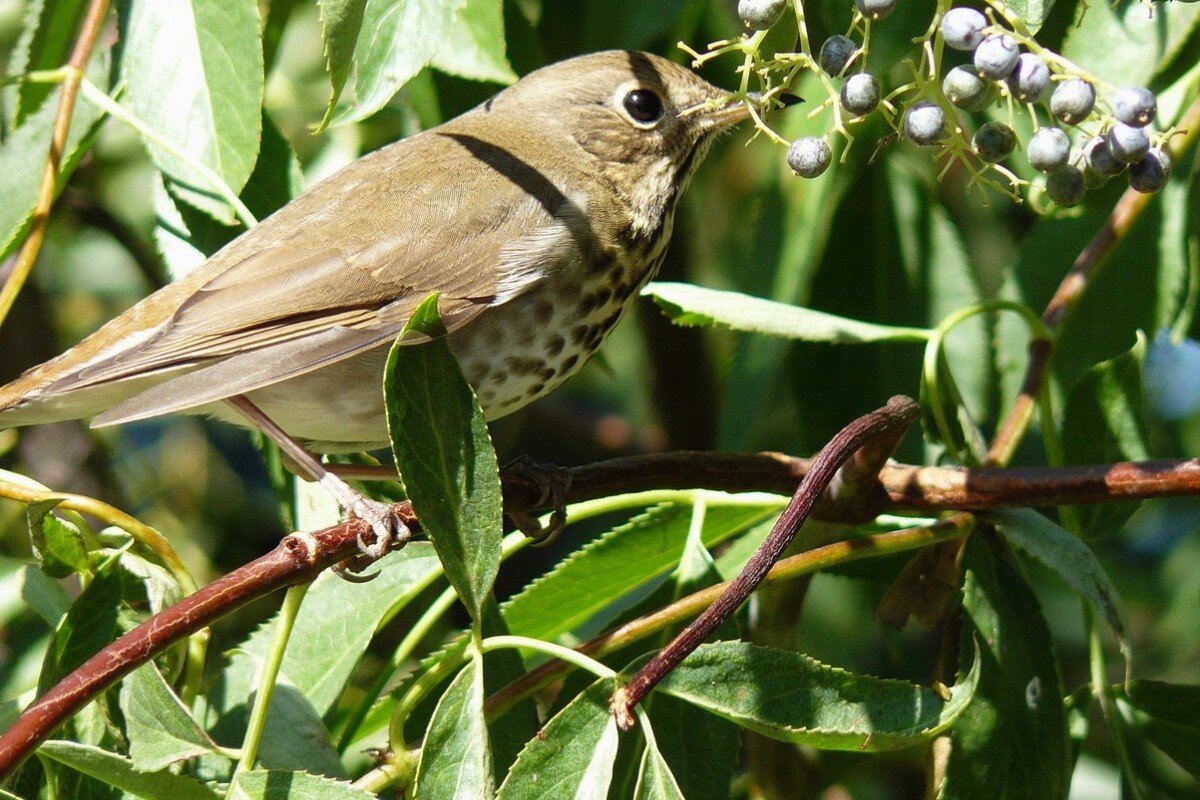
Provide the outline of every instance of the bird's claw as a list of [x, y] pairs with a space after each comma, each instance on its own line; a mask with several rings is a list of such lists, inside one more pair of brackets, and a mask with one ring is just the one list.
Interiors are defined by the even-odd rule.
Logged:
[[527, 456], [522, 456], [504, 467], [504, 476], [520, 478], [528, 481], [541, 490], [540, 497], [533, 507], [538, 508], [551, 505], [552, 511], [549, 525], [543, 526], [538, 517], [525, 510], [509, 511], [508, 515], [518, 530], [534, 540], [533, 545], [540, 547], [550, 545], [565, 528], [567, 516], [566, 511], [566, 496], [571, 484], [570, 474], [558, 467], [540, 464]]
[[373, 541], [369, 541], [361, 533], [358, 537], [357, 541], [360, 550], [369, 561], [375, 561], [392, 549], [397, 549], [407, 543], [412, 537], [412, 532], [395, 513], [391, 505], [360, 496], [347, 505], [346, 511], [350, 517], [359, 519], [368, 523], [373, 534]]

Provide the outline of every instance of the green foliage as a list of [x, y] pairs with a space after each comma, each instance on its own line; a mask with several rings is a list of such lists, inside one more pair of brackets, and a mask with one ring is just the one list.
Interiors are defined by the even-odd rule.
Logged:
[[[406, 321], [379, 378], [400, 484], [362, 484], [375, 497], [411, 499], [424, 538], [378, 560], [366, 584], [327, 571], [309, 586], [287, 642], [276, 641], [278, 596], [229, 611], [210, 631], [162, 652], [90, 701], [0, 789], [2, 797], [317, 799], [551, 797], [715, 800], [746, 795], [882, 799], [912, 794], [927, 756], [926, 793], [942, 798], [1064, 798], [1075, 774], [1104, 775], [1106, 795], [1196, 797], [1200, 772], [1197, 507], [1180, 500], [982, 511], [960, 558], [923, 579], [955, 581], [935, 631], [882, 632], [870, 609], [915, 582], [903, 559], [856, 548], [815, 577], [783, 579], [731, 617], [643, 702], [634, 731], [619, 733], [609, 703], [614, 690], [691, 619], [676, 603], [740, 570], [788, 501], [780, 495], [695, 490], [679, 475], [657, 476], [671, 489], [630, 495], [617, 485], [569, 506], [567, 532], [547, 550], [506, 532], [499, 464], [521, 453], [564, 465], [677, 449], [816, 451], [848, 420], [899, 393], [920, 396], [924, 442], [910, 435], [896, 459], [926, 467], [982, 465], [1026, 378], [1031, 337], [1053, 343], [1052, 363], [1014, 450], [993, 466], [1083, 466], [1197, 456], [1200, 416], [1163, 420], [1143, 398], [1146, 385], [1171, 394], [1173, 408], [1200, 408], [1193, 382], [1159, 370], [1145, 343], [1200, 339], [1200, 202], [1193, 138], [1177, 130], [1200, 90], [1200, 3], [985, 0], [990, 20], [1048, 59], [1056, 76], [1087, 75], [1100, 89], [1095, 114], [1067, 131], [1073, 140], [1104, 133], [1120, 86], [1147, 85], [1159, 98], [1151, 138], [1182, 150], [1165, 188], [1114, 230], [1118, 246], [1090, 268], [1077, 307], [1047, 323], [1041, 312], [1129, 185], [1124, 176], [1091, 190], [1077, 209], [1050, 208], [1020, 147], [999, 173], [971, 154], [971, 134], [986, 122], [1011, 124], [1019, 143], [1053, 120], [1044, 104], [1011, 102], [1007, 88], [982, 112], [954, 111], [939, 89], [941, 73], [971, 56], [943, 46], [934, 4], [904, 4], [867, 28], [849, 0], [811, 0], [760, 36], [744, 30], [732, 3], [709, 0], [129, 0], [111, 5], [73, 112], [45, 245], [30, 283], [0, 328], [0, 383], [60, 351], [160, 283], [182, 278], [233, 239], [354, 158], [471, 109], [530, 70], [594, 49], [642, 48], [686, 62], [675, 42], [699, 49], [705, 78], [739, 92], [786, 90], [806, 98], [800, 110], [756, 108], [763, 120], [719, 141], [682, 201], [663, 269], [601, 356], [550, 397], [490, 426], [440, 323], [436, 294]], [[280, 469], [268, 480], [244, 441], [220, 423], [172, 420], [93, 437], [69, 426], [0, 433], [0, 726], [110, 642], [191, 590], [271, 549], [284, 531], [279, 498], [295, 495]], [[46, 164], [64, 73], [89, 2], [29, 0], [0, 11], [0, 180], [0, 262], [24, 241]], [[836, 32], [865, 45], [849, 70], [874, 74], [888, 99], [872, 114], [850, 119], [836, 101], [841, 83], [811, 65], [822, 40]], [[788, 555], [930, 521], [884, 515], [861, 524], [808, 524]], [[920, 99], [955, 115], [942, 145], [921, 149], [899, 134], [903, 111]], [[787, 142], [811, 135], [829, 140], [835, 158], [820, 178], [799, 180], [783, 162]], [[1109, 628], [1132, 680], [1106, 667], [1100, 634], [1081, 636], [1080, 610]], [[266, 663], [281, 664], [262, 729], [248, 724]], [[80, 515], [65, 492], [101, 496], [138, 520], [99, 508]], [[55, 484], [35, 502], [13, 468]], [[553, 655], [619, 630], [564, 667]], [[557, 142], [580, 175], [595, 169], [573, 142]], [[345, 237], [371, 234], [343, 219]], [[510, 686], [540, 668], [543, 680]]]

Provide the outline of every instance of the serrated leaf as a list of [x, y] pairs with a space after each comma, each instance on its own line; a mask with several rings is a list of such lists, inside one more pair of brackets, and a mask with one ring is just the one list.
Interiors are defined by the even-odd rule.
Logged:
[[490, 743], [483, 711], [484, 693], [482, 663], [475, 657], [460, 671], [440, 699], [426, 732], [416, 779], [416, 797], [420, 800], [438, 800], [442, 798], [491, 800], [495, 791]]
[[466, 0], [453, 28], [432, 62], [432, 66], [444, 72], [475, 80], [509, 84], [517, 80], [506, 54], [502, 0]]
[[1200, 729], [1195, 712], [1200, 706], [1200, 685], [1176, 684], [1150, 680], [1134, 680], [1116, 689], [1116, 702], [1127, 724], [1196, 778], [1200, 776]]
[[[378, 575], [367, 583], [351, 583], [328, 571], [321, 574], [311, 586], [296, 618], [281, 669], [295, 688], [302, 693], [319, 715], [325, 715], [333, 707], [379, 625], [428, 586], [441, 572], [438, 558], [429, 544], [415, 541], [399, 551], [387, 554], [377, 562]], [[274, 636], [274, 618], [257, 629], [241, 646], [229, 665], [230, 670], [253, 669], [252, 663], [267, 656]]]
[[850, 319], [802, 307], [754, 297], [736, 292], [714, 290], [689, 284], [653, 282], [641, 293], [653, 298], [673, 322], [680, 325], [723, 326], [734, 330], [766, 334], [805, 341], [844, 344], [895, 341], [924, 342], [932, 333], [925, 329], [890, 326]]
[[673, 774], [657, 748], [648, 744], [643, 752], [638, 778], [634, 794], [634, 800], [685, 800]]
[[990, 800], [1025, 800], [1029, 798], [1064, 798], [1069, 785], [1071, 768], [1066, 716], [1061, 683], [1050, 636], [1036, 598], [1020, 572], [1009, 562], [999, 543], [988, 542], [983, 536], [973, 536], [968, 544], [963, 606], [964, 613], [962, 641], [964, 659], [973, 648], [981, 665], [979, 683], [973, 699], [951, 729], [951, 747], [944, 780], [937, 793], [939, 799], [986, 797]]
[[[4, 202], [0, 204], [0, 261], [13, 252], [27, 230], [41, 183], [60, 95], [61, 88], [56, 86], [46, 101], [0, 144], [0, 175], [4, 175]], [[58, 190], [59, 193], [92, 142], [102, 116], [101, 111], [82, 96], [77, 98], [65, 149], [66, 155], [60, 162]], [[88, 64], [87, 76], [102, 87], [107, 85], [109, 58], [106, 49], [96, 53]]]
[[[87, 0], [55, 0], [51, 3], [44, 0], [32, 0], [27, 4], [23, 29], [9, 61], [7, 74], [16, 76], [36, 71], [53, 70], [66, 64], [77, 37], [77, 32]], [[18, 85], [12, 123], [17, 127], [44, 103], [54, 90], [54, 84], [37, 82], [25, 82]]]
[[1151, 8], [1134, 3], [1107, 4], [1102, 8], [1089, 9], [1082, 17], [1078, 26], [1069, 29], [1060, 52], [1083, 69], [1117, 86], [1148, 85], [1155, 74], [1173, 58], [1200, 20], [1200, 7], [1193, 3], [1159, 3]]
[[[1062, 441], [1066, 463], [1076, 465], [1101, 464], [1119, 461], [1148, 459], [1142, 380], [1142, 365], [1146, 349], [1145, 339], [1140, 336], [1137, 342], [1128, 352], [1095, 365], [1082, 374], [1070, 387], [1063, 413]], [[1106, 503], [1078, 510], [1084, 531], [1092, 534], [1116, 532], [1139, 507], [1138, 501], [1117, 503]]]
[[[436, 294], [426, 299], [411, 317], [389, 354], [384, 381], [388, 425], [395, 459], [405, 490], [453, 585], [475, 620], [479, 621], [481, 609], [490, 592], [499, 567], [502, 533], [502, 504], [498, 468], [484, 414], [451, 351], [438, 316]], [[414, 345], [405, 340], [416, 333], [429, 339]]]
[[355, 102], [353, 106], [343, 107], [334, 120], [336, 125], [364, 119], [383, 107], [402, 86], [435, 57], [447, 39], [466, 0], [368, 0], [361, 24], [361, 30], [370, 32], [370, 36], [358, 36], [353, 54]]
[[1116, 588], [1091, 550], [1077, 537], [1031, 509], [995, 510], [982, 516], [991, 521], [1007, 541], [1054, 572], [1058, 577], [1092, 606], [1100, 617], [1105, 620], [1119, 639], [1126, 658], [1130, 657], [1125, 613]]
[[355, 48], [361, 31], [367, 0], [317, 0], [321, 25], [326, 67], [330, 79], [331, 91], [325, 114], [319, 128], [324, 128], [331, 119], [351, 70]]
[[227, 800], [376, 800], [376, 795], [363, 789], [359, 789], [348, 783], [310, 774], [304, 771], [254, 770], [239, 774], [231, 787]]
[[549, 721], [543, 730], [526, 744], [500, 789], [496, 800], [540, 800], [547, 797], [581, 800], [606, 800], [618, 744], [618, 731], [607, 701], [616, 687], [612, 679], [602, 679], [579, 695]]
[[[502, 606], [505, 618], [514, 634], [546, 640], [551, 640], [591, 620], [621, 597], [649, 584], [674, 568], [683, 552], [691, 519], [691, 506], [667, 504], [653, 508], [605, 534], [574, 553]], [[702, 542], [711, 548], [750, 526], [779, 513], [781, 504], [766, 502], [761, 506], [718, 505], [714, 502], [707, 510]]]
[[[128, 102], [133, 113], [176, 150], [213, 171], [235, 193], [240, 191], [252, 172], [259, 151], [264, 75], [260, 22], [256, 0], [132, 0], [126, 20], [122, 71], [128, 90]], [[174, 191], [218, 218], [233, 222], [232, 210], [220, 200], [210, 179], [168, 148], [149, 138], [144, 142], [155, 165], [169, 178]]]
[[819, 749], [846, 750], [861, 752], [890, 750], [926, 742], [948, 727], [971, 700], [979, 672], [974, 669], [951, 690], [951, 699], [947, 702], [930, 689], [901, 681], [854, 674], [822, 663], [801, 654], [740, 642], [719, 642], [702, 645], [660, 683], [657, 689], [680, 698], [770, 738], [807, 744]]
[[129, 756], [135, 768], [141, 771], [153, 772], [189, 758], [211, 752], [217, 752], [217, 748], [208, 735], [191, 716], [180, 700], [170, 688], [154, 663], [150, 662], [134, 671], [123, 679], [120, 694], [120, 706], [125, 719], [125, 731], [129, 744]]
[[165, 771], [147, 772], [137, 770], [131, 761], [95, 746], [60, 740], [49, 740], [38, 748], [38, 753], [133, 796], [147, 800], [217, 800], [218, 794], [199, 781]]
[[31, 539], [32, 551], [42, 570], [50, 577], [64, 578], [72, 574], [87, 574], [91, 571], [87, 549], [80, 531], [76, 525], [60, 518], [53, 513], [53, 509], [62, 502], [61, 498], [30, 503], [26, 507], [26, 517]]

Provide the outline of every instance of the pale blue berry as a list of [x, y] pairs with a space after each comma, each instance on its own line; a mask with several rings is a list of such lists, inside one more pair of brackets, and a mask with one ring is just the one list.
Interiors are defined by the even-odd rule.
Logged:
[[1116, 159], [1110, 150], [1106, 138], [1098, 136], [1093, 138], [1085, 145], [1083, 150], [1085, 162], [1089, 168], [1101, 177], [1107, 178], [1120, 173], [1124, 168], [1124, 164]]
[[942, 139], [945, 131], [946, 121], [945, 113], [939, 106], [928, 102], [922, 102], [916, 104], [909, 109], [904, 120], [904, 132], [911, 140], [920, 145], [933, 145]]
[[995, 84], [982, 78], [972, 68], [957, 66], [948, 71], [942, 80], [942, 91], [954, 105], [967, 111], [980, 111], [992, 102], [995, 96], [994, 89]]
[[879, 85], [875, 77], [868, 73], [858, 73], [847, 78], [840, 92], [840, 99], [842, 107], [851, 114], [855, 116], [863, 116], [872, 112], [878, 106], [880, 99], [880, 92]]
[[1109, 149], [1116, 160], [1127, 164], [1135, 162], [1144, 156], [1150, 149], [1149, 136], [1144, 128], [1131, 126], [1121, 122], [1115, 122], [1109, 129], [1106, 135], [1106, 141]]
[[987, 21], [983, 14], [972, 8], [952, 8], [942, 17], [941, 28], [943, 38], [948, 46], [954, 49], [965, 51], [974, 50], [983, 40], [983, 31], [987, 26]]
[[818, 63], [822, 70], [832, 76], [839, 76], [858, 49], [856, 42], [848, 37], [839, 34], [831, 36], [822, 44], [818, 56]]
[[982, 125], [976, 132], [972, 140], [972, 145], [975, 152], [982, 160], [991, 163], [997, 163], [1003, 160], [1012, 153], [1016, 143], [1016, 136], [1013, 130], [1006, 124], [995, 121], [990, 121]]
[[787, 0], [738, 0], [738, 14], [745, 26], [753, 30], [766, 30], [776, 23], [781, 18], [787, 4]]
[[1172, 164], [1170, 157], [1166, 152], [1158, 148], [1153, 148], [1143, 157], [1129, 166], [1129, 182], [1131, 187], [1137, 191], [1144, 193], [1155, 193], [1164, 187], [1170, 175]]
[[832, 160], [832, 152], [828, 143], [822, 138], [807, 135], [796, 140], [791, 144], [787, 156], [787, 163], [794, 173], [805, 178], [814, 178], [825, 172]]
[[1113, 106], [1114, 116], [1120, 121], [1130, 126], [1143, 127], [1151, 123], [1154, 119], [1157, 109], [1156, 95], [1145, 87], [1128, 87], [1119, 90], [1114, 99]]
[[1018, 45], [1014, 38], [1006, 34], [994, 34], [984, 39], [975, 50], [973, 58], [974, 65], [982, 76], [998, 80], [1004, 79], [1011, 74], [1017, 64], [1020, 55]]
[[1087, 118], [1091, 113], [1095, 105], [1096, 95], [1094, 87], [1087, 81], [1080, 79], [1068, 79], [1057, 86], [1051, 95], [1050, 104], [1051, 111], [1055, 117], [1065, 124], [1076, 124]]
[[1070, 143], [1069, 138], [1065, 132], [1058, 128], [1052, 127], [1042, 127], [1037, 130], [1029, 140], [1026, 150], [1029, 162], [1036, 169], [1044, 173], [1051, 173], [1065, 167], [1069, 161], [1070, 151]]
[[1042, 99], [1049, 86], [1050, 80], [1050, 71], [1044, 60], [1031, 53], [1020, 54], [1016, 67], [1006, 80], [1012, 94], [1019, 100], [1023, 102], [1036, 102]]
[[855, 0], [856, 7], [863, 17], [873, 21], [878, 21], [888, 16], [895, 8], [896, 4], [896, 0]]
[[1064, 207], [1072, 207], [1079, 204], [1083, 199], [1086, 193], [1086, 188], [1084, 176], [1081, 170], [1073, 166], [1068, 166], [1049, 175], [1046, 184], [1046, 193], [1055, 204]]

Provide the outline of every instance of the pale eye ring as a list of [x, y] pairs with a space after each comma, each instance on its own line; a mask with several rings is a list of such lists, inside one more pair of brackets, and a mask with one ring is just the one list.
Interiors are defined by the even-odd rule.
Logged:
[[662, 100], [656, 92], [645, 88], [637, 88], [626, 93], [622, 101], [622, 106], [631, 119], [639, 125], [651, 125], [657, 122], [663, 116], [664, 106]]

